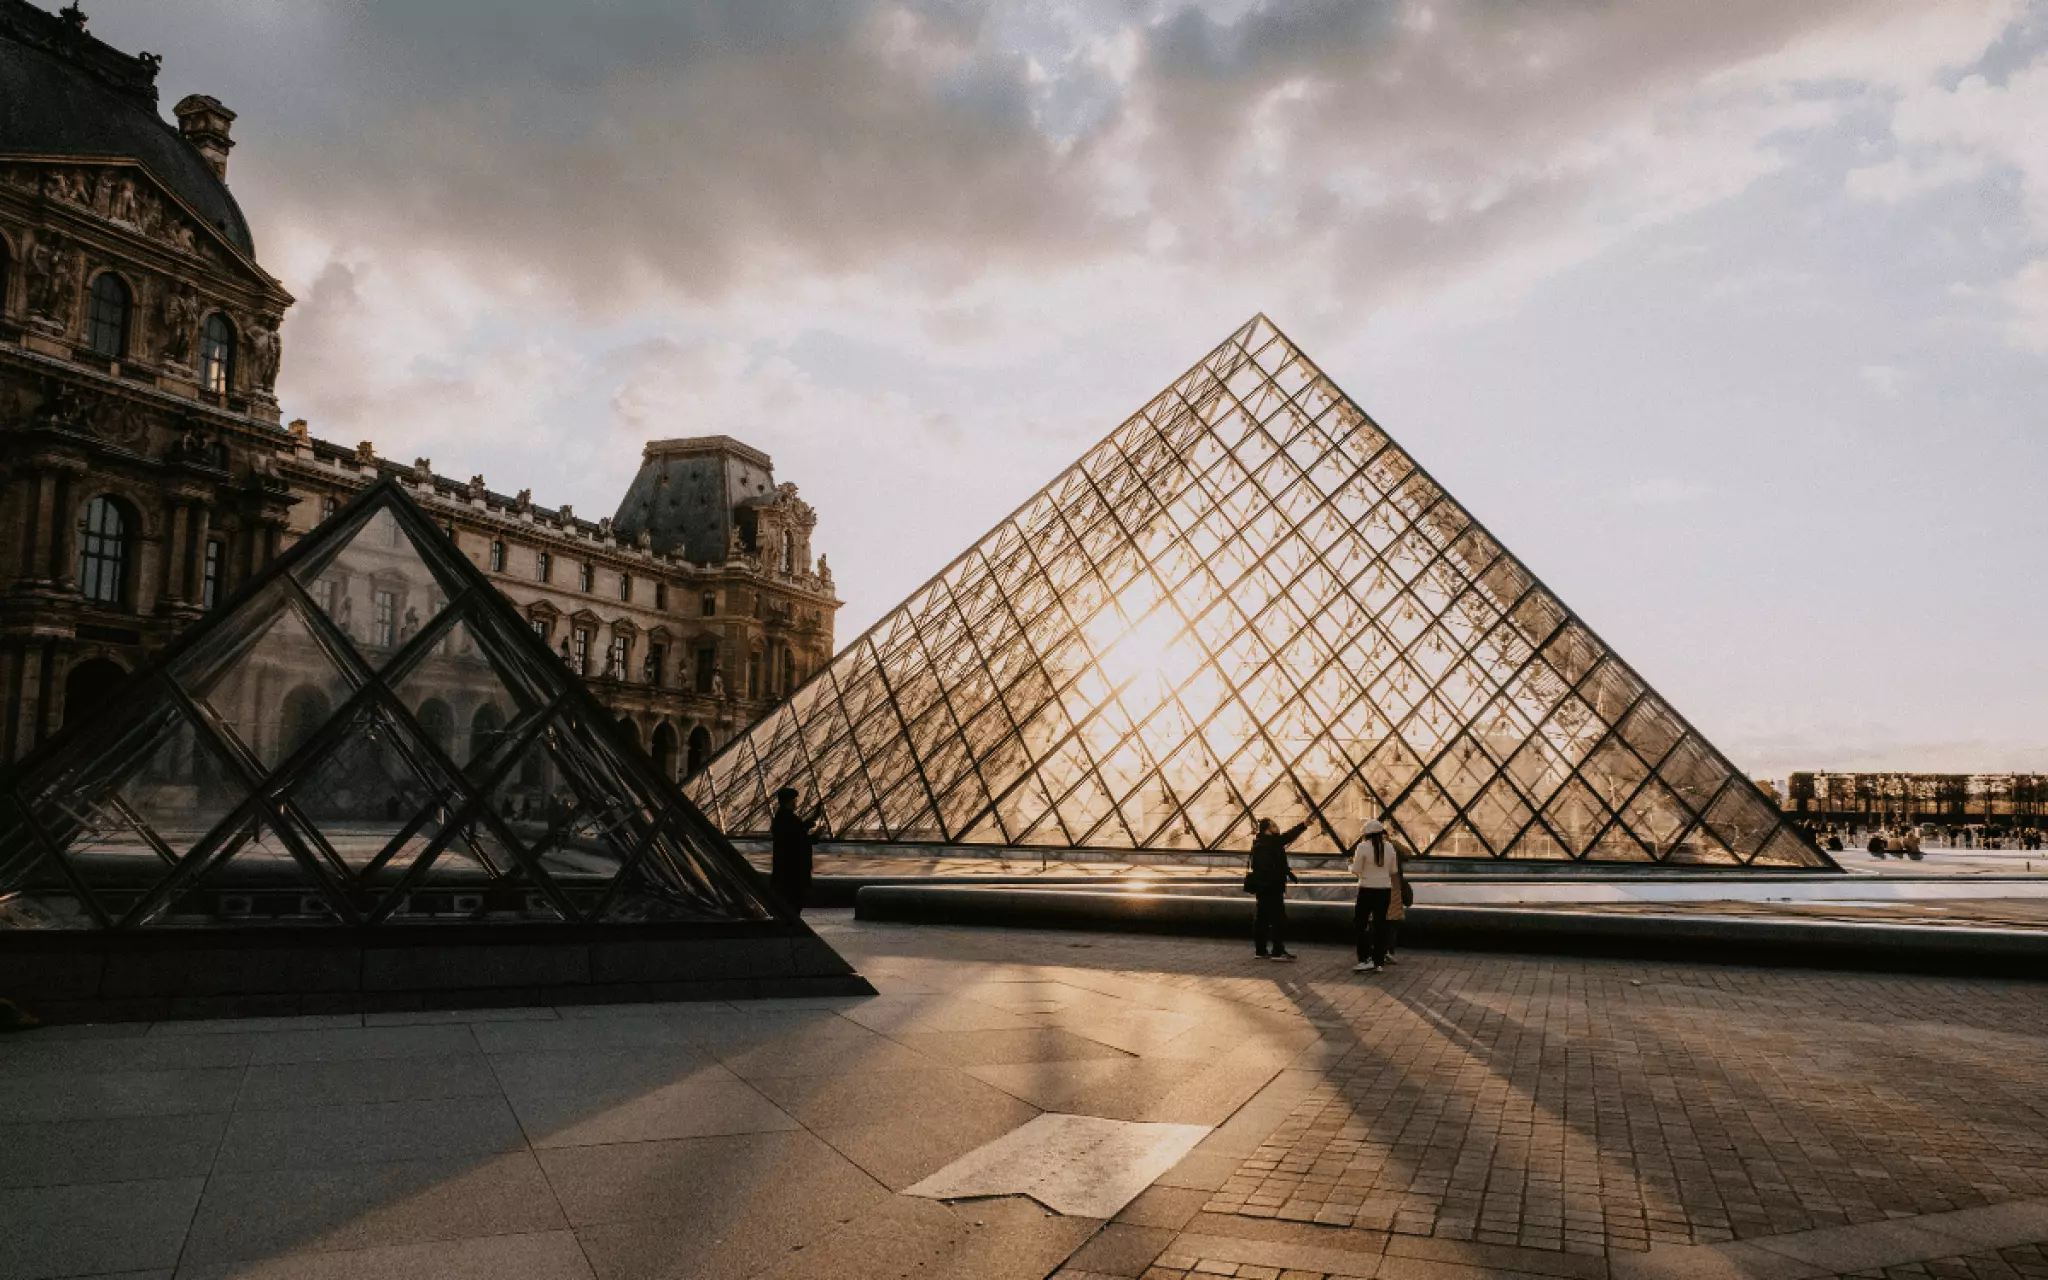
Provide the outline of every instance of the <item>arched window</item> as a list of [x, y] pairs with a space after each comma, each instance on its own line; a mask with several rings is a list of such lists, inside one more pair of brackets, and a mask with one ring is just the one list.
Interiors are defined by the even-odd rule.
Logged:
[[131, 298], [127, 285], [113, 272], [102, 272], [92, 284], [88, 324], [88, 344], [95, 353], [110, 359], [118, 359], [124, 355], [127, 345]]
[[128, 535], [127, 521], [121, 507], [111, 498], [103, 495], [92, 498], [86, 506], [78, 573], [80, 592], [86, 599], [108, 603], [118, 603], [123, 599]]
[[232, 377], [235, 354], [235, 333], [230, 323], [222, 313], [215, 312], [208, 316], [202, 329], [200, 370], [202, 389], [211, 393], [223, 394], [228, 391]]

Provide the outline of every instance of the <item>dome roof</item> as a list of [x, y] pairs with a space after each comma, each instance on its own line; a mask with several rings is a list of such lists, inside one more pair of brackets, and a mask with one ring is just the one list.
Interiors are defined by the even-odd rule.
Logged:
[[207, 161], [157, 114], [154, 59], [121, 54], [57, 18], [16, 0], [0, 0], [0, 154], [136, 160], [247, 256], [254, 258], [253, 240], [241, 209]]

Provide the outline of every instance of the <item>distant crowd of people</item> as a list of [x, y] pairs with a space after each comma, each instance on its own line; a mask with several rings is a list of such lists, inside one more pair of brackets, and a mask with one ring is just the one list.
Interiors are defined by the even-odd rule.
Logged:
[[1897, 823], [1866, 827], [1826, 823], [1808, 826], [1808, 831], [1818, 844], [1834, 853], [1860, 848], [1876, 857], [1896, 856], [1919, 861], [1928, 849], [2040, 851], [2044, 846], [2044, 830], [2031, 826], [2013, 828], [1973, 824]]

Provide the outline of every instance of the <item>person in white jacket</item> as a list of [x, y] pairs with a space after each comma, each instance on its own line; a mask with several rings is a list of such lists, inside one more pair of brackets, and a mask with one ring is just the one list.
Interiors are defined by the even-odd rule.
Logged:
[[1353, 971], [1357, 973], [1378, 973], [1385, 964], [1389, 906], [1396, 887], [1400, 854], [1382, 823], [1375, 819], [1367, 822], [1353, 850], [1351, 870], [1358, 883], [1355, 922], [1358, 961]]

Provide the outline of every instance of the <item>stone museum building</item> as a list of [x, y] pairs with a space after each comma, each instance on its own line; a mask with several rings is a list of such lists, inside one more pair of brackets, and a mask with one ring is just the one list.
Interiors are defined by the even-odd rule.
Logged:
[[[671, 776], [687, 775], [831, 657], [836, 599], [826, 558], [813, 552], [814, 513], [762, 452], [725, 435], [652, 441], [617, 511], [594, 521], [514, 492], [436, 474], [428, 459], [385, 459], [371, 442], [328, 444], [299, 420], [283, 426], [275, 392], [289, 292], [261, 266], [252, 233], [227, 184], [236, 113], [204, 94], [181, 99], [169, 124], [158, 114], [157, 55], [122, 53], [90, 35], [76, 5], [53, 15], [22, 0], [0, 0], [0, 760], [17, 759], [82, 715], [167, 641], [379, 477], [395, 475]], [[391, 648], [435, 605], [371, 574], [332, 583], [333, 612], [368, 649]], [[476, 729], [445, 708], [450, 724], [427, 726], [460, 742]], [[287, 715], [292, 690], [278, 690], [277, 715]]]

